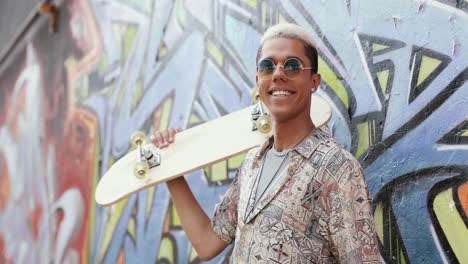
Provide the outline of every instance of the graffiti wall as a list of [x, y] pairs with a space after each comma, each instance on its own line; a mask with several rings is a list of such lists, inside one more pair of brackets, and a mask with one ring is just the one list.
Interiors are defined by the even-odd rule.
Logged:
[[[374, 202], [375, 216], [383, 263], [468, 263], [468, 83], [468, 2], [459, 0], [431, 1], [335, 0], [331, 1], [221, 0], [184, 1], [180, 0], [68, 0], [61, 5], [57, 33], [49, 34], [47, 16], [37, 18], [0, 67], [0, 263], [200, 263], [182, 229], [165, 184], [141, 192], [110, 207], [101, 207], [94, 202], [94, 188], [106, 169], [131, 149], [129, 138], [136, 129], [149, 133], [168, 127], [188, 128], [250, 105], [250, 93], [255, 84], [255, 57], [262, 32], [271, 25], [286, 21], [297, 23], [308, 29], [316, 39], [320, 55], [318, 67], [323, 79], [318, 94], [329, 102], [333, 109], [333, 117], [329, 124], [336, 140], [355, 155], [362, 163]], [[241, 155], [188, 175], [187, 179], [204, 210], [211, 215], [215, 205], [227, 188], [243, 157]], [[207, 263], [225, 263], [229, 261], [230, 247], [224, 253]], [[7, 10], [0, 10], [1, 15], [8, 15]]]

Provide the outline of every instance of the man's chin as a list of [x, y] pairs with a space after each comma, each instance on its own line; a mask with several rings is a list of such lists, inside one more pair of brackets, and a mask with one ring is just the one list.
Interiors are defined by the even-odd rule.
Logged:
[[271, 115], [273, 120], [277, 122], [280, 122], [288, 120], [292, 118], [292, 111], [287, 109], [280, 109], [282, 110], [277, 109], [273, 109], [270, 111], [270, 115]]

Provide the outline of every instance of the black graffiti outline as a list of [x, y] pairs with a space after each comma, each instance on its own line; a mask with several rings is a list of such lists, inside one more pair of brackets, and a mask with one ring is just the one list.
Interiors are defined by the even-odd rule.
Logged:
[[450, 98], [468, 79], [468, 66], [463, 71], [458, 74], [447, 86], [428, 103], [423, 107], [408, 121], [399, 128], [391, 135], [383, 141], [376, 144], [368, 150], [365, 156], [366, 158], [360, 160], [364, 168], [365, 168], [380, 157], [385, 151], [387, 149], [398, 141], [424, 121], [429, 116], [442, 106], [444, 102]]

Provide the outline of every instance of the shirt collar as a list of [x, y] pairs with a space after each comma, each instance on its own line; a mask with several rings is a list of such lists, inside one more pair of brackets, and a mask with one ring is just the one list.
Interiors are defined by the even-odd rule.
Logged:
[[[295, 151], [301, 155], [305, 158], [310, 158], [310, 157], [322, 140], [330, 140], [331, 138], [330, 133], [327, 127], [319, 128], [316, 132], [310, 135], [303, 139], [300, 143], [296, 145], [293, 149]], [[273, 143], [274, 139], [273, 134], [261, 146], [255, 157], [256, 160], [263, 156], [265, 153]]]

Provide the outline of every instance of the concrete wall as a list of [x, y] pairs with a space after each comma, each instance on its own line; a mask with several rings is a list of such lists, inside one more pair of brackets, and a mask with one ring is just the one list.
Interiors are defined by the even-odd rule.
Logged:
[[[255, 56], [260, 36], [266, 27], [281, 21], [291, 21], [305, 26], [316, 37], [320, 53], [320, 71], [323, 77], [320, 94], [333, 105], [333, 118], [330, 125], [337, 140], [361, 160], [375, 205], [375, 216], [383, 260], [388, 263], [468, 263], [468, 257], [468, 99], [468, 5], [466, 1], [352, 0], [281, 1], [231, 0], [218, 1], [146, 0], [68, 0], [61, 6], [58, 33], [49, 34], [47, 17], [42, 17], [33, 23], [0, 68], [0, 263], [194, 263], [198, 261], [180, 226], [164, 185], [142, 192], [109, 208], [98, 207], [92, 199], [96, 183], [110, 165], [130, 150], [129, 138], [133, 131], [140, 129], [149, 133], [158, 129], [178, 126], [187, 128], [249, 105], [250, 91], [254, 85]], [[196, 196], [209, 215], [224, 192], [241, 160], [240, 156], [187, 176]], [[209, 263], [218, 263], [228, 260], [228, 249]], [[1, 16], [9, 15], [8, 10], [1, 10]]]

